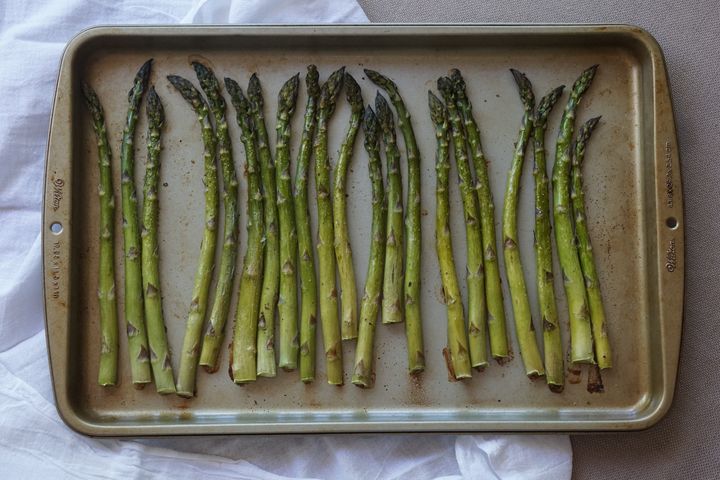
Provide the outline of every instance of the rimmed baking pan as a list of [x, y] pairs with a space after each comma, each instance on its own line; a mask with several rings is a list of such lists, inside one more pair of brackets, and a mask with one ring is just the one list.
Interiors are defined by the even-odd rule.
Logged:
[[[672, 402], [679, 352], [683, 302], [683, 218], [679, 159], [668, 80], [661, 49], [651, 36], [637, 27], [611, 25], [495, 26], [365, 25], [361, 26], [316, 26], [100, 27], [82, 32], [67, 45], [60, 68], [48, 145], [43, 227], [44, 279], [48, 345], [57, 406], [62, 417], [74, 430], [93, 435], [140, 435], [315, 432], [550, 431], [633, 430], [650, 427], [664, 415]], [[275, 119], [275, 95], [284, 80], [316, 63], [323, 79], [342, 64], [360, 81], [366, 103], [373, 100], [376, 89], [364, 76], [362, 68], [375, 68], [396, 80], [408, 105], [422, 155], [423, 257], [422, 309], [427, 369], [418, 379], [406, 375], [404, 325], [379, 325], [376, 337], [376, 388], [363, 391], [348, 383], [354, 345], [344, 342], [346, 385], [340, 388], [325, 384], [322, 358], [318, 357], [318, 380], [305, 386], [294, 372], [278, 371], [278, 376], [238, 388], [226, 375], [227, 352], [224, 348], [221, 371], [213, 375], [198, 371], [198, 396], [190, 400], [156, 394], [152, 385], [139, 392], [132, 387], [124, 337], [120, 346], [120, 386], [106, 389], [96, 385], [98, 349], [98, 220], [96, 148], [90, 122], [78, 89], [82, 79], [92, 84], [103, 101], [114, 158], [114, 183], [119, 200], [119, 146], [127, 102], [126, 93], [138, 66], [154, 57], [152, 79], [166, 107], [160, 198], [160, 250], [163, 299], [171, 349], [180, 349], [202, 231], [202, 144], [194, 115], [164, 77], [176, 73], [196, 81], [189, 60], [204, 59], [220, 77], [231, 76], [244, 85], [254, 71], [261, 77], [266, 97], [266, 118]], [[578, 122], [600, 114], [603, 120], [589, 145], [585, 169], [589, 225], [601, 279], [616, 367], [604, 373], [605, 393], [589, 394], [583, 384], [567, 384], [563, 394], [552, 394], [542, 381], [531, 382], [525, 376], [513, 332], [509, 292], [504, 291], [514, 360], [503, 366], [494, 364], [468, 382], [449, 383], [442, 352], [447, 337], [434, 242], [435, 139], [427, 108], [427, 91], [452, 66], [462, 69], [482, 132], [498, 216], [522, 109], [509, 67], [526, 72], [538, 97], [559, 84], [570, 85], [584, 68], [597, 63], [601, 67], [578, 112]], [[359, 140], [348, 181], [350, 231], [359, 286], [364, 284], [369, 246], [370, 190], [365, 153]], [[532, 159], [527, 155], [520, 202], [520, 244], [531, 303], [537, 318], [534, 282]], [[457, 185], [452, 182], [452, 226], [457, 265], [465, 265], [464, 231]], [[331, 153], [337, 152], [350, 111], [342, 100], [330, 127]], [[143, 109], [136, 142], [136, 181], [142, 181], [146, 121]], [[236, 166], [241, 173], [244, 157], [233, 112], [229, 111]], [[293, 158], [297, 151], [305, 94], [302, 90], [293, 122]], [[558, 106], [549, 120], [548, 158], [552, 160], [560, 110]], [[567, 318], [560, 279], [556, 279], [564, 343], [568, 343]], [[246, 182], [241, 180], [240, 248], [244, 251]], [[116, 239], [118, 298], [122, 298], [121, 241]], [[119, 233], [121, 220], [119, 208], [115, 216]]]

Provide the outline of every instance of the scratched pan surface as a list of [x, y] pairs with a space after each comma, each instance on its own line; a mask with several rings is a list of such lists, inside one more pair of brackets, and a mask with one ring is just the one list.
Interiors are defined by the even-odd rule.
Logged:
[[[671, 404], [677, 369], [683, 298], [683, 231], [680, 169], [668, 84], [661, 51], [653, 39], [639, 28], [616, 26], [373, 26], [335, 27], [106, 27], [82, 32], [69, 44], [61, 65], [49, 143], [44, 216], [44, 273], [48, 342], [57, 404], [62, 417], [73, 429], [93, 435], [411, 431], [571, 431], [643, 429], [659, 421]], [[238, 388], [227, 378], [227, 349], [223, 349], [221, 370], [214, 375], [198, 372], [196, 399], [157, 395], [152, 384], [138, 392], [131, 384], [124, 334], [120, 346], [120, 386], [105, 389], [97, 386], [98, 330], [97, 276], [98, 266], [98, 216], [95, 138], [77, 86], [85, 78], [97, 91], [104, 105], [113, 154], [115, 194], [119, 204], [119, 145], [126, 107], [126, 94], [136, 70], [149, 57], [155, 58], [152, 79], [166, 108], [161, 177], [160, 258], [166, 322], [176, 370], [202, 231], [202, 147], [195, 115], [164, 78], [167, 74], [179, 74], [196, 81], [188, 61], [202, 58], [221, 76], [231, 76], [245, 86], [251, 73], [258, 72], [266, 95], [266, 114], [273, 134], [276, 92], [287, 78], [314, 62], [324, 78], [342, 64], [360, 81], [366, 103], [372, 101], [377, 89], [363, 76], [363, 66], [382, 71], [397, 81], [409, 107], [422, 155], [423, 253], [422, 305], [427, 371], [417, 379], [406, 375], [404, 325], [378, 325], [376, 335], [376, 388], [362, 391], [348, 382], [355, 350], [352, 343], [344, 342], [345, 387], [326, 385], [322, 358], [319, 354], [317, 379], [311, 386], [300, 383], [297, 372], [278, 372], [278, 376]], [[499, 224], [505, 180], [523, 110], [508, 68], [513, 67], [527, 73], [538, 97], [559, 84], [570, 85], [582, 69], [599, 62], [598, 74], [579, 111], [578, 122], [599, 114], [604, 118], [589, 145], [585, 169], [589, 224], [602, 284], [616, 368], [604, 374], [605, 394], [588, 394], [585, 383], [567, 384], [563, 394], [552, 394], [543, 382], [526, 379], [514, 334], [507, 284], [503, 284], [514, 360], [503, 366], [494, 364], [465, 383], [449, 383], [441, 352], [446, 340], [446, 311], [442, 303], [434, 241], [434, 136], [427, 109], [427, 91], [450, 67], [459, 67], [465, 75], [488, 155]], [[361, 134], [348, 180], [350, 230], [358, 285], [364, 285], [369, 244], [370, 190]], [[521, 248], [536, 326], [537, 310], [534, 284], [532, 159], [528, 155], [523, 176], [519, 224]], [[465, 264], [465, 244], [459, 193], [452, 182], [452, 230], [457, 264]], [[350, 113], [343, 98], [331, 124], [331, 151], [335, 156]], [[143, 109], [136, 144], [136, 182], [142, 179], [146, 122]], [[233, 111], [229, 110], [236, 168], [242, 173], [244, 155]], [[293, 123], [293, 157], [297, 152], [306, 92], [302, 89]], [[548, 146], [550, 159], [565, 94], [549, 120]], [[559, 277], [556, 285], [566, 350], [569, 338], [564, 295]], [[246, 182], [241, 181], [241, 253], [246, 247]], [[118, 298], [123, 299], [119, 208], [116, 245]], [[227, 331], [231, 332], [234, 304]]]

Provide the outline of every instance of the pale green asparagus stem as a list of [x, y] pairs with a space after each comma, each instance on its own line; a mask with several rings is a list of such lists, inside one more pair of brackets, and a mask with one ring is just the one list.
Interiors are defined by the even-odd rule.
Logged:
[[533, 172], [535, 188], [535, 234], [536, 280], [539, 308], [541, 316], [544, 345], [544, 359], [546, 371], [546, 381], [550, 390], [560, 394], [564, 388], [564, 367], [563, 350], [554, 289], [554, 278], [551, 240], [550, 207], [544, 138], [546, 131], [548, 115], [562, 93], [564, 86], [560, 86], [542, 98], [538, 106], [533, 122], [534, 164]]
[[114, 246], [114, 213], [115, 205], [112, 178], [111, 151], [109, 147], [103, 109], [95, 92], [89, 85], [82, 83], [82, 91], [87, 107], [91, 115], [93, 128], [96, 136], [98, 152], [98, 163], [100, 180], [98, 191], [100, 211], [99, 224], [99, 261], [98, 296], [100, 319], [100, 353], [98, 375], [98, 384], [102, 386], [113, 386], [117, 384], [118, 366], [118, 323], [115, 290]]
[[385, 254], [385, 236], [386, 208], [384, 200], [384, 191], [379, 140], [379, 129], [377, 119], [371, 107], [367, 106], [364, 114], [363, 125], [365, 136], [365, 146], [369, 159], [369, 172], [372, 188], [372, 209], [371, 244], [365, 288], [361, 302], [359, 332], [356, 350], [352, 383], [360, 387], [369, 388], [374, 384], [374, 333], [381, 301]]
[[405, 323], [408, 359], [408, 370], [410, 374], [422, 372], [425, 367], [424, 349], [420, 301], [421, 279], [421, 250], [422, 246], [421, 217], [421, 165], [420, 153], [415, 137], [410, 115], [394, 81], [376, 71], [365, 69], [365, 73], [371, 81], [385, 90], [394, 106], [398, 117], [398, 126], [403, 135], [406, 151], [408, 174], [408, 187], [406, 203], [405, 226], [407, 233], [405, 247], [406, 262], [404, 288], [405, 300]]
[[601, 294], [599, 278], [596, 269], [591, 241], [587, 227], [586, 216], [585, 200], [581, 167], [584, 159], [586, 144], [600, 117], [589, 119], [581, 128], [576, 140], [572, 165], [572, 178], [571, 193], [575, 222], [575, 232], [578, 243], [579, 258], [584, 276], [587, 295], [594, 342], [595, 358], [600, 369], [612, 368], [612, 353], [607, 332], [606, 318]]
[[429, 92], [429, 105], [437, 141], [436, 168], [437, 177], [436, 182], [436, 249], [440, 270], [443, 289], [443, 295], [447, 310], [447, 342], [446, 357], [450, 378], [459, 380], [472, 377], [462, 300], [454, 261], [449, 220], [449, 132], [450, 128], [446, 108], [436, 96]]
[[382, 322], [386, 324], [402, 322], [404, 309], [403, 292], [404, 265], [403, 256], [404, 235], [402, 189], [402, 181], [400, 167], [400, 154], [396, 141], [395, 126], [392, 112], [386, 99], [378, 92], [375, 99], [376, 113], [381, 130], [384, 144], [387, 164], [387, 179], [388, 185], [386, 198], [387, 204], [387, 223], [382, 305]]
[[338, 274], [340, 286], [341, 320], [341, 332], [343, 341], [357, 338], [358, 332], [358, 318], [357, 291], [351, 246], [348, 233], [346, 187], [347, 174], [363, 112], [363, 103], [360, 87], [352, 76], [346, 72], [344, 80], [347, 100], [351, 108], [351, 114], [347, 131], [339, 153], [334, 182], [333, 197], [334, 245], [338, 268]]
[[140, 103], [148, 82], [152, 60], [148, 60], [138, 71], [128, 97], [129, 106], [123, 136], [121, 150], [121, 181], [125, 275], [125, 314], [132, 379], [136, 388], [141, 389], [152, 380], [143, 305], [140, 232], [137, 199], [134, 177], [134, 139]]
[[257, 134], [257, 141], [263, 190], [265, 225], [265, 241], [263, 283], [260, 304], [260, 311], [258, 319], [257, 350], [257, 376], [274, 377], [276, 372], [274, 337], [275, 311], [278, 299], [280, 275], [280, 249], [278, 231], [278, 214], [275, 164], [271, 154], [263, 110], [264, 104], [261, 86], [257, 74], [252, 74], [247, 91]]
[[341, 386], [344, 382], [342, 358], [342, 347], [337, 307], [337, 292], [335, 282], [334, 230], [330, 180], [330, 161], [328, 151], [328, 122], [334, 112], [336, 101], [343, 82], [344, 67], [333, 72], [321, 89], [317, 115], [317, 128], [314, 143], [317, 208], [318, 214], [318, 234], [317, 245], [319, 265], [319, 292], [320, 312], [328, 383]]
[[[482, 148], [479, 128], [473, 114], [472, 105], [466, 93], [466, 86], [459, 70], [455, 69], [450, 72], [454, 88], [456, 106], [462, 115], [468, 142], [469, 150], [473, 163], [477, 180], [475, 186], [479, 202], [480, 221], [482, 241], [483, 261], [485, 276], [485, 294], [487, 309], [487, 329], [489, 334], [490, 352], [493, 358], [499, 361], [509, 358], [509, 353], [506, 326], [506, 319], [499, 266], [497, 256], [495, 222], [495, 208], [490, 184], [487, 161]], [[481, 336], [486, 335], [482, 330], [484, 324], [481, 328]], [[480, 343], [485, 341], [479, 338]]]
[[290, 170], [290, 151], [291, 131], [290, 122], [296, 106], [299, 84], [299, 74], [296, 74], [283, 85], [278, 96], [276, 156], [278, 173], [277, 190], [277, 202], [279, 217], [280, 269], [280, 285], [278, 305], [279, 331], [279, 367], [289, 371], [297, 368], [299, 344], [297, 314], [297, 283], [296, 279], [297, 239]]
[[452, 81], [447, 77], [441, 77], [438, 81], [438, 87], [445, 101], [453, 144], [463, 208], [466, 232], [467, 264], [468, 312], [468, 331], [471, 366], [482, 369], [488, 365], [486, 325], [486, 309], [482, 244], [479, 207], [466, 148], [466, 134], [460, 113], [456, 107], [455, 94]]
[[294, 203], [298, 240], [298, 259], [299, 263], [301, 304], [300, 317], [300, 377], [303, 382], [308, 383], [314, 381], [316, 361], [317, 292], [311, 228], [310, 223], [308, 193], [308, 181], [313, 140], [316, 122], [316, 111], [319, 94], [318, 75], [317, 69], [313, 64], [307, 67], [306, 81], [307, 91], [307, 101], [304, 119], [304, 124], [296, 169], [294, 199]]
[[142, 271], [144, 300], [151, 364], [157, 392], [162, 395], [176, 392], [163, 314], [159, 267], [158, 222], [159, 207], [158, 196], [161, 143], [161, 131], [164, 121], [164, 111], [159, 97], [152, 86], [147, 96], [147, 110], [148, 124], [147, 147], [148, 151], [143, 193], [142, 237]]
[[517, 227], [517, 206], [519, 197], [520, 183], [524, 161], [525, 151], [532, 133], [532, 123], [534, 107], [534, 97], [531, 84], [525, 75], [516, 70], [510, 69], [518, 86], [524, 109], [524, 113], [518, 140], [515, 145], [515, 150], [507, 181], [502, 218], [503, 247], [506, 272], [511, 295], [516, 330], [516, 334], [527, 376], [532, 379], [545, 374], [543, 363], [535, 336], [535, 330], [532, 319], [529, 301], [520, 254]]
[[180, 359], [180, 367], [176, 387], [178, 396], [191, 397], [195, 395], [195, 387], [196, 373], [201, 346], [202, 329], [206, 313], [214, 263], [216, 244], [218, 204], [217, 166], [215, 161], [216, 145], [215, 136], [211, 121], [209, 107], [197, 89], [188, 80], [171, 74], [168, 79], [195, 111], [201, 128], [204, 149], [203, 153], [204, 169], [203, 183], [205, 188], [204, 230], [193, 288], [192, 297]]
[[248, 237], [239, 286], [233, 337], [231, 347], [230, 369], [234, 383], [241, 384], [256, 381], [256, 350], [257, 328], [262, 281], [263, 263], [263, 244], [264, 222], [262, 188], [256, 146], [256, 134], [250, 105], [236, 81], [225, 77], [225, 86], [236, 112], [236, 117], [245, 151], [245, 175], [247, 179], [247, 227]]
[[574, 83], [561, 120], [555, 154], [555, 161], [552, 174], [554, 227], [558, 255], [563, 275], [564, 285], [568, 305], [570, 324], [571, 348], [570, 360], [574, 363], [594, 363], [594, 358], [592, 333], [584, 281], [573, 230], [572, 209], [570, 194], [570, 174], [575, 115], [577, 107], [584, 93], [590, 85], [594, 77], [597, 64], [584, 71]]
[[224, 332], [230, 306], [238, 245], [238, 183], [232, 153], [232, 147], [226, 117], [226, 104], [221, 94], [219, 82], [212, 71], [202, 63], [194, 62], [192, 64], [196, 72], [199, 82], [207, 97], [209, 106], [215, 121], [215, 135], [223, 182], [222, 198], [224, 207], [222, 249], [219, 272], [213, 304], [210, 314], [207, 328], [203, 340], [199, 363], [210, 373], [218, 370], [218, 357], [225, 337]]

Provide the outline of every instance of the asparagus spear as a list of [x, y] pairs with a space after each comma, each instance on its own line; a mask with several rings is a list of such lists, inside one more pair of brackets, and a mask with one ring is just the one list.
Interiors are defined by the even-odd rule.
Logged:
[[586, 221], [586, 214], [581, 167], [584, 159], [586, 144], [601, 117], [596, 117], [587, 121], [580, 129], [576, 140], [571, 174], [572, 176], [571, 195], [575, 221], [575, 233], [578, 244], [579, 258], [585, 282], [594, 343], [595, 355], [599, 368], [604, 369], [612, 367], [612, 354], [607, 333], [605, 315], [600, 288], [600, 284], [596, 269], [591, 242]]
[[436, 167], [437, 176], [436, 185], [436, 248], [442, 281], [444, 301], [447, 307], [448, 325], [447, 337], [448, 347], [448, 365], [450, 377], [456, 379], [470, 378], [472, 374], [468, 352], [468, 343], [462, 302], [453, 255], [449, 217], [449, 131], [448, 112], [440, 100], [429, 91], [429, 105], [437, 142]]
[[217, 167], [215, 162], [216, 142], [208, 105], [190, 81], [179, 76], [169, 75], [168, 79], [190, 105], [196, 114], [200, 124], [204, 148], [203, 155], [204, 165], [205, 207], [204, 230], [199, 259], [195, 276], [191, 303], [181, 352], [180, 367], [176, 387], [178, 396], [191, 397], [195, 394], [195, 381], [202, 331], [208, 300], [216, 247], [218, 202]]
[[99, 263], [98, 296], [100, 315], [100, 354], [98, 376], [98, 383], [102, 386], [113, 386], [117, 384], [118, 362], [118, 324], [115, 291], [114, 247], [114, 215], [115, 203], [112, 182], [111, 151], [109, 147], [103, 109], [95, 92], [89, 85], [82, 83], [82, 92], [88, 109], [91, 115], [93, 127], [97, 140], [100, 181], [98, 191], [100, 210], [99, 241]]
[[373, 351], [375, 327], [380, 306], [385, 256], [385, 235], [386, 209], [384, 199], [384, 192], [377, 117], [369, 105], [365, 111], [363, 121], [363, 128], [365, 135], [364, 145], [369, 157], [369, 172], [372, 188], [372, 212], [371, 245], [365, 288], [361, 302], [359, 332], [356, 350], [354, 371], [352, 379], [352, 383], [360, 387], [371, 387], [374, 381], [373, 366], [374, 355]]
[[224, 78], [225, 86], [236, 112], [236, 119], [242, 133], [241, 137], [245, 150], [245, 174], [248, 182], [247, 197], [247, 227], [248, 237], [239, 286], [236, 314], [231, 349], [231, 374], [234, 382], [238, 384], [250, 382], [256, 380], [256, 351], [257, 323], [260, 306], [263, 264], [263, 243], [264, 223], [262, 189], [256, 147], [256, 133], [250, 105], [237, 82], [229, 78]]
[[571, 143], [573, 138], [576, 109], [584, 93], [590, 85], [598, 65], [594, 65], [583, 72], [573, 85], [570, 96], [563, 113], [556, 145], [555, 158], [552, 175], [553, 191], [553, 208], [556, 244], [563, 277], [569, 312], [571, 341], [571, 363], [593, 363], [594, 359], [592, 335], [585, 287], [574, 234], [571, 213], [570, 193]]
[[265, 241], [264, 260], [264, 267], [258, 324], [257, 347], [257, 376], [274, 377], [276, 373], [274, 338], [275, 308], [277, 304], [280, 275], [280, 249], [278, 233], [278, 213], [276, 191], [275, 165], [270, 150], [263, 109], [264, 104], [261, 86], [257, 74], [252, 74], [247, 91], [257, 134], [258, 158], [259, 156], [264, 206]]
[[313, 381], [315, 377], [316, 339], [317, 291], [308, 202], [308, 189], [307, 185], [315, 126], [317, 104], [319, 95], [318, 74], [317, 68], [313, 65], [308, 65], [306, 75], [307, 101], [304, 119], [304, 126], [298, 156], [295, 179], [294, 204], [297, 229], [301, 303], [300, 318], [300, 377], [303, 382], [308, 383]]
[[224, 215], [223, 219], [224, 227], [220, 269], [213, 303], [206, 332], [204, 336], [200, 358], [200, 365], [210, 372], [215, 372], [218, 368], [218, 357], [224, 338], [225, 326], [229, 312], [236, 261], [238, 237], [238, 183], [232, 155], [232, 147], [226, 117], [226, 104], [220, 92], [220, 85], [214, 73], [206, 66], [198, 62], [191, 62], [201, 86], [207, 98], [210, 110], [215, 120], [215, 137], [223, 181], [223, 197]]
[[403, 135], [408, 166], [408, 188], [406, 204], [405, 226], [407, 231], [405, 250], [406, 262], [404, 292], [405, 296], [405, 322], [408, 357], [408, 369], [411, 374], [422, 372], [425, 367], [422, 322], [420, 311], [421, 263], [421, 183], [420, 154], [409, 114], [396, 84], [389, 78], [373, 70], [365, 69], [365, 73], [371, 81], [385, 90], [394, 106], [398, 117], [398, 126]]
[[[487, 308], [487, 322], [490, 344], [490, 351], [493, 357], [499, 361], [509, 357], [505, 312], [499, 267], [497, 259], [495, 224], [495, 210], [488, 172], [487, 161], [483, 153], [479, 129], [472, 112], [472, 105], [467, 95], [465, 82], [459, 70], [455, 69], [450, 72], [455, 94], [455, 103], [462, 116], [468, 141], [470, 154], [475, 170], [477, 181], [475, 185], [479, 202], [480, 221], [483, 255], [483, 263], [485, 275], [485, 296]], [[483, 323], [480, 336], [485, 336]]]
[[351, 247], [348, 234], [346, 203], [346, 191], [345, 187], [348, 167], [352, 157], [355, 142], [363, 113], [363, 102], [359, 85], [349, 73], [345, 73], [344, 84], [346, 91], [347, 100], [351, 108], [351, 114], [347, 131], [339, 153], [336, 169], [333, 194], [334, 244], [339, 276], [341, 299], [341, 332], [343, 341], [358, 338], [358, 316], [357, 295]]
[[385, 146], [388, 188], [386, 197], [388, 214], [387, 215], [386, 241], [382, 305], [382, 322], [386, 324], [402, 322], [403, 318], [403, 245], [404, 239], [403, 220], [402, 185], [400, 166], [400, 153], [396, 142], [395, 127], [392, 113], [388, 104], [384, 97], [378, 92], [375, 99], [376, 113]]
[[554, 279], [551, 239], [550, 208], [544, 138], [546, 131], [548, 115], [562, 93], [564, 85], [553, 90], [541, 99], [533, 120], [534, 165], [535, 201], [535, 233], [536, 279], [539, 307], [543, 326], [544, 356], [547, 383], [550, 390], [556, 393], [562, 392], [564, 388], [564, 365], [562, 343], [554, 289]]
[[331, 384], [343, 385], [342, 348], [337, 308], [337, 292], [335, 284], [335, 265], [333, 212], [330, 198], [330, 162], [328, 152], [328, 122], [335, 109], [336, 100], [343, 82], [344, 74], [344, 66], [331, 74], [321, 89], [317, 114], [317, 130], [313, 144], [316, 163], [315, 173], [316, 179], [318, 222], [318, 238], [317, 245], [319, 265], [319, 298], [324, 348], [325, 352], [327, 381]]
[[151, 364], [157, 392], [161, 394], [176, 393], [167, 339], [162, 307], [159, 268], [158, 223], [158, 192], [161, 144], [161, 131], [164, 121], [164, 109], [154, 87], [150, 87], [147, 99], [147, 111], [148, 123], [147, 146], [148, 151], [143, 193], [142, 237], [142, 274], [144, 299]]
[[447, 77], [441, 77], [437, 83], [446, 105], [457, 167], [466, 228], [467, 248], [468, 327], [471, 366], [478, 368], [484, 368], [488, 365], [486, 326], [486, 309], [482, 247], [482, 240], [478, 200], [475, 191], [466, 148], [466, 136], [460, 113], [456, 106], [455, 92], [452, 81]]
[[280, 266], [281, 264], [278, 308], [279, 324], [279, 366], [286, 370], [294, 370], [297, 366], [299, 345], [298, 341], [296, 262], [298, 245], [292, 196], [292, 188], [290, 172], [290, 141], [291, 133], [290, 122], [296, 106], [299, 84], [299, 73], [285, 83], [279, 92], [278, 99], [276, 157], [278, 171], [277, 194], [277, 203], [279, 218]]
[[132, 381], [136, 388], [141, 389], [151, 380], [147, 335], [144, 316], [143, 301], [140, 232], [138, 217], [137, 195], [134, 180], [134, 139], [140, 103], [148, 82], [152, 59], [142, 65], [136, 75], [128, 97], [129, 104], [121, 148], [121, 183], [125, 269], [125, 316], [131, 367]]
[[517, 221], [517, 208], [522, 170], [526, 148], [532, 131], [534, 104], [534, 97], [531, 84], [525, 75], [516, 70], [510, 69], [518, 86], [524, 109], [524, 113], [518, 140], [515, 145], [514, 155], [507, 181], [502, 218], [503, 247], [506, 272], [511, 295], [517, 337], [527, 376], [532, 379], [545, 374], [543, 363], [536, 340], [524, 275], [518, 244]]

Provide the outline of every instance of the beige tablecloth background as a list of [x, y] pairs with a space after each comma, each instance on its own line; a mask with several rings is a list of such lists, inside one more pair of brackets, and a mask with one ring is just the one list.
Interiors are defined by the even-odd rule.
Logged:
[[686, 253], [686, 285], [684, 330], [679, 374], [674, 404], [667, 417], [650, 430], [638, 433], [578, 435], [572, 437], [574, 452], [574, 477], [578, 479], [681, 479], [718, 478], [720, 474], [720, 391], [715, 370], [720, 364], [720, 194], [720, 8], [717, 0], [690, 2], [668, 0], [635, 2], [618, 0], [606, 2], [588, 0], [567, 2], [549, 0], [527, 1], [420, 0], [416, 1], [358, 0], [371, 22], [468, 22], [491, 23], [623, 23], [637, 25], [646, 29], [658, 40], [666, 56], [672, 89], [681, 156], [685, 209]]

